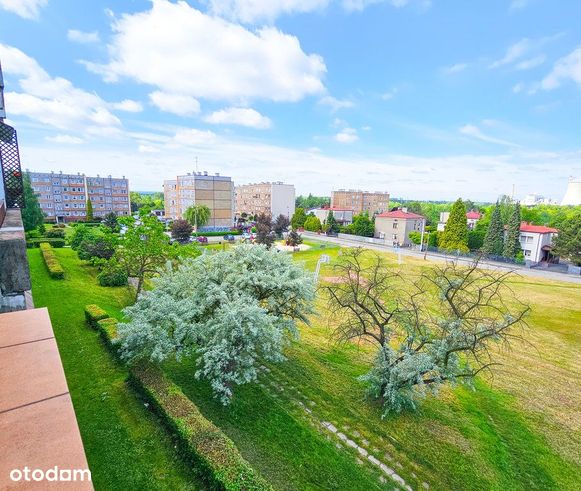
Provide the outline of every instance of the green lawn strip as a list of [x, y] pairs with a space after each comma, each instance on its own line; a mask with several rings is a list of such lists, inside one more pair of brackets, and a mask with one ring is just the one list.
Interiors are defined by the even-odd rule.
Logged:
[[319, 426], [312, 426], [298, 412], [297, 408], [284, 398], [274, 396], [263, 388], [256, 385], [237, 387], [235, 399], [229, 407], [225, 407], [213, 398], [209, 383], [194, 379], [196, 368], [194, 359], [190, 358], [179, 363], [173, 362], [164, 364], [164, 371], [198, 407], [203, 414], [221, 428], [234, 442], [245, 458], [271, 482], [276, 489], [362, 489], [392, 489], [394, 483], [388, 483], [382, 487], [376, 474], [359, 464], [350, 452], [336, 448], [336, 441], [323, 432]]
[[68, 273], [64, 280], [56, 282], [49, 277], [38, 249], [28, 250], [32, 277], [34, 302], [37, 307], [48, 307], [89, 464], [95, 489], [168, 489], [183, 490], [204, 488], [195, 472], [184, 463], [175, 448], [175, 443], [165, 430], [158, 419], [135, 394], [126, 383], [128, 371], [116, 362], [99, 338], [99, 333], [85, 325], [84, 308], [86, 304], [97, 304], [112, 315], [120, 316], [120, 310], [130, 301], [131, 295], [127, 287], [105, 288], [97, 285], [94, 268], [79, 263], [74, 251], [66, 248], [54, 251]]

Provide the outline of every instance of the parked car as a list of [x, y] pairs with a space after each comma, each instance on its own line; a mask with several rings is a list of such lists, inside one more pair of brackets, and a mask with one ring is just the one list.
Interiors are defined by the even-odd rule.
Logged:
[[222, 238], [226, 241], [233, 242], [235, 239], [234, 235], [230, 234], [227, 234]]
[[198, 236], [200, 237], [196, 237], [196, 241], [201, 244], [208, 244], [208, 238], [204, 236]]

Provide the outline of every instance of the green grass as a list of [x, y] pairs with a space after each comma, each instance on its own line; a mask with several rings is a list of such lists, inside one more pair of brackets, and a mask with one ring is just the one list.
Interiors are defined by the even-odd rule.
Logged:
[[96, 283], [94, 268], [81, 264], [73, 250], [56, 248], [55, 253], [67, 272], [65, 279], [57, 281], [50, 278], [42, 261], [39, 249], [31, 249], [29, 255], [33, 287], [33, 296], [36, 307], [48, 307], [91, 472], [94, 486], [96, 490], [157, 489], [171, 490], [204, 489], [193, 469], [189, 469], [182, 461], [174, 448], [175, 444], [157, 419], [136, 396], [126, 383], [127, 371], [114, 360], [99, 338], [98, 332], [86, 326], [84, 316], [84, 305], [96, 303], [112, 315], [120, 316], [120, 309], [132, 299], [127, 288], [103, 288]]

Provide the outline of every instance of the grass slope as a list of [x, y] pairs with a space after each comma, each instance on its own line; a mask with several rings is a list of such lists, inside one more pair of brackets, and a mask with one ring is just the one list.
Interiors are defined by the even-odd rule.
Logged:
[[83, 310], [86, 304], [96, 303], [113, 315], [120, 316], [120, 309], [132, 299], [126, 288], [104, 288], [97, 285], [94, 268], [80, 264], [75, 252], [69, 249], [54, 249], [66, 272], [65, 280], [56, 281], [49, 277], [41, 258], [39, 249], [28, 250], [33, 286], [33, 296], [36, 307], [48, 307], [93, 479], [95, 490], [166, 489], [182, 490], [203, 488], [192, 469], [188, 469], [180, 459], [172, 441], [159, 422], [136, 396], [126, 384], [127, 371], [114, 361], [96, 332], [85, 325]]

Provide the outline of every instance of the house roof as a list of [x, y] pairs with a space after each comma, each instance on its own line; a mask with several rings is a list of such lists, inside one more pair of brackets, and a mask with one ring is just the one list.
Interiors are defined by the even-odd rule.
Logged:
[[520, 226], [520, 232], [537, 233], [541, 234], [550, 233], [558, 233], [557, 229], [544, 226], [540, 226], [529, 224], [531, 223], [522, 222]]
[[426, 218], [421, 215], [401, 210], [390, 211], [381, 213], [382, 214], [377, 215], [377, 218], [386, 218], [409, 219], [422, 219]]
[[473, 219], [478, 220], [480, 219], [482, 215], [478, 212], [472, 210], [466, 213], [466, 218], [469, 219]]

